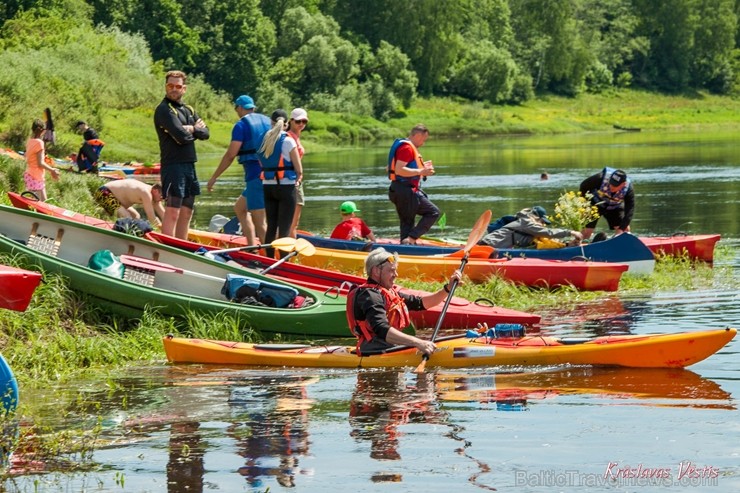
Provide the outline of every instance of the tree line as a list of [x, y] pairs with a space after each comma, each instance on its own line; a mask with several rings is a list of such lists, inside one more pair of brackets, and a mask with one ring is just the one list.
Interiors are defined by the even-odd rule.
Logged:
[[[153, 87], [144, 80], [171, 68], [183, 69], [229, 97], [249, 92], [265, 108], [301, 105], [317, 110], [365, 115], [383, 120], [408, 107], [417, 95], [451, 96], [495, 104], [516, 104], [545, 93], [574, 96], [585, 91], [602, 92], [614, 87], [632, 87], [674, 94], [703, 90], [732, 95], [737, 89], [740, 0], [409, 0], [78, 0], [6, 0], [0, 8], [0, 42], [3, 50], [15, 53], [14, 63], [53, 47], [43, 58], [68, 65], [51, 68], [82, 73], [98, 62], [102, 74], [112, 70], [107, 64], [118, 64], [119, 75], [136, 79], [124, 84], [125, 105], [134, 105]], [[77, 82], [83, 89], [76, 99], [100, 103], [99, 89], [69, 73], [56, 76], [55, 85], [64, 86]], [[14, 88], [0, 76], [0, 104]], [[77, 49], [59, 56], [55, 51]]]

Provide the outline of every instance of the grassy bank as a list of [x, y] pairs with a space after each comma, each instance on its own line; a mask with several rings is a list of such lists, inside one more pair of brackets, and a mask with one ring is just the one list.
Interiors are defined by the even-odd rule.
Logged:
[[[577, 98], [541, 97], [520, 106], [496, 106], [446, 98], [417, 99], [411, 108], [387, 122], [351, 115], [321, 113], [308, 108], [310, 120], [303, 142], [311, 153], [372, 142], [388, 140], [404, 134], [416, 123], [424, 122], [435, 136], [483, 136], [513, 134], [545, 134], [614, 131], [614, 125], [640, 128], [644, 131], [687, 128], [740, 128], [740, 100], [700, 93], [690, 96], [669, 96], [634, 90], [622, 90], [599, 94], [584, 94]], [[103, 157], [109, 161], [158, 162], [158, 145], [153, 126], [153, 110], [158, 101], [152, 101], [151, 107], [123, 110], [109, 110], [103, 113], [103, 123], [100, 129], [101, 138], [106, 142]], [[228, 144], [233, 120], [207, 122], [211, 130], [211, 140], [198, 143], [198, 153], [223, 153]], [[67, 143], [57, 149], [56, 157], [64, 156], [81, 137], [63, 129], [58, 129], [59, 142]]]

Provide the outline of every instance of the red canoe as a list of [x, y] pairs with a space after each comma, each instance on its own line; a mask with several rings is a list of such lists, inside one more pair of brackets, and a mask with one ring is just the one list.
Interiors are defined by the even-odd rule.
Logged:
[[680, 256], [685, 252], [690, 258], [709, 262], [713, 262], [714, 250], [715, 246], [722, 236], [718, 234], [709, 234], [707, 235], [676, 235], [668, 237], [640, 237], [641, 241], [655, 254], [673, 255]]
[[40, 273], [12, 267], [0, 264], [0, 308], [3, 308], [18, 311], [24, 311], [28, 306], [34, 291], [39, 284], [42, 276]]
[[[528, 325], [538, 324], [541, 316], [490, 305], [482, 300], [478, 303], [454, 296], [443, 321], [442, 329], [453, 328], [473, 327], [478, 323], [486, 322], [490, 326], [500, 323], [518, 323]], [[336, 289], [339, 294], [346, 294], [349, 284], [359, 284], [365, 281], [363, 277], [291, 263], [285, 262], [269, 272], [270, 275], [292, 283], [318, 290]], [[147, 236], [159, 242], [194, 252], [201, 247], [211, 251], [221, 247], [204, 245], [196, 242], [180, 239], [152, 231]], [[265, 268], [277, 262], [277, 260], [262, 256], [245, 252], [230, 252], [229, 256], [238, 262], [260, 268]], [[411, 312], [412, 320], [417, 327], [432, 327], [436, 325], [442, 306], [440, 305], [429, 310]], [[420, 295], [427, 294], [423, 291], [403, 288], [404, 292]]]

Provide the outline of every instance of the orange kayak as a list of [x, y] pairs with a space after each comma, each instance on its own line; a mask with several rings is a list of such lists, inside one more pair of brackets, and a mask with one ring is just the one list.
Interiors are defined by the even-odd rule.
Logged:
[[[428, 360], [428, 367], [458, 368], [505, 365], [526, 366], [574, 365], [615, 366], [642, 368], [676, 368], [689, 366], [710, 356], [724, 347], [736, 334], [736, 328], [667, 334], [623, 335], [598, 337], [593, 339], [560, 339], [552, 337], [531, 336], [499, 339], [456, 337], [436, 341], [438, 349]], [[256, 344], [236, 342], [180, 338], [165, 336], [163, 342], [168, 361], [175, 363], [186, 363], [293, 367], [362, 368], [416, 367], [421, 361], [421, 355], [413, 348], [405, 348], [376, 355], [360, 357], [353, 353], [354, 347], [277, 344]]]

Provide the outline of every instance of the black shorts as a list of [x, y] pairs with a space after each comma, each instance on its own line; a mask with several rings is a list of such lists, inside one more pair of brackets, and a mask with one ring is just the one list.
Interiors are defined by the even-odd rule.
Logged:
[[[600, 215], [606, 219], [609, 225], [609, 229], [612, 230], [618, 227], [620, 227], [624, 218], [624, 209], [620, 208], [608, 210], [604, 209], [599, 209]], [[586, 228], [595, 229], [598, 222], [598, 219], [586, 224]]]
[[193, 202], [192, 198], [200, 194], [200, 186], [197, 177], [194, 163], [174, 163], [161, 166], [161, 175], [163, 195], [166, 199], [166, 203], [169, 207], [181, 204], [189, 204]]

